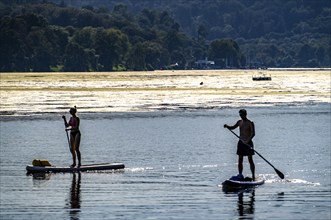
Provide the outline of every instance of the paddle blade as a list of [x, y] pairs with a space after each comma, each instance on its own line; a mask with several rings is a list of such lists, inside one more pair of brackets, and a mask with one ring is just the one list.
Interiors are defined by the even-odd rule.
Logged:
[[283, 173], [276, 169], [275, 170], [276, 172], [281, 179], [285, 179], [283, 178], [285, 177]]

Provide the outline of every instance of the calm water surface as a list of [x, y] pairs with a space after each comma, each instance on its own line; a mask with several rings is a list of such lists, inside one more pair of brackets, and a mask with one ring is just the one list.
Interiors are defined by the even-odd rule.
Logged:
[[[243, 106], [239, 102], [218, 108], [196, 109], [182, 109], [168, 110], [158, 109], [161, 97], [149, 99], [151, 103], [145, 111], [109, 112], [98, 111], [91, 113], [87, 111], [80, 114], [82, 137], [81, 149], [84, 163], [123, 162], [127, 167], [122, 171], [114, 172], [64, 173], [35, 176], [26, 175], [25, 166], [37, 158], [47, 159], [54, 165], [67, 165], [71, 164], [67, 141], [60, 113], [68, 114], [60, 108], [55, 111], [42, 114], [33, 110], [39, 106], [42, 110], [45, 104], [36, 98], [34, 103], [27, 111], [15, 112], [15, 102], [2, 97], [1, 105], [7, 108], [1, 118], [0, 185], [0, 219], [322, 219], [330, 219], [331, 202], [330, 155], [331, 110], [329, 102], [324, 103], [319, 99], [325, 99], [325, 93], [316, 89], [315, 94], [289, 95], [270, 95], [269, 98], [287, 100], [281, 104], [257, 103], [258, 98], [247, 100]], [[232, 124], [238, 120], [238, 107], [247, 107], [249, 116], [256, 123], [255, 149], [286, 175], [285, 179], [281, 180], [270, 166], [256, 155], [255, 159], [257, 175], [266, 178], [266, 183], [254, 189], [237, 192], [225, 192], [219, 184], [231, 176], [237, 174], [236, 137], [222, 127], [224, 123]], [[178, 103], [185, 103], [184, 98], [175, 95], [181, 92], [177, 90], [174, 96], [178, 98]], [[244, 173], [249, 176], [248, 161], [244, 162]], [[58, 91], [46, 91], [55, 97]], [[143, 92], [145, 97], [149, 97], [151, 90]], [[127, 99], [123, 98], [122, 106], [127, 106]], [[137, 94], [137, 102], [141, 102], [142, 97]], [[156, 106], [157, 111], [150, 111], [152, 106]]]
[[[237, 159], [235, 153], [236, 137], [221, 127], [225, 123], [231, 123], [237, 120], [237, 109], [227, 109], [216, 111], [173, 113], [141, 113], [86, 115], [81, 115], [83, 139], [81, 148], [84, 163], [121, 161], [125, 163], [127, 168], [120, 172], [68, 174], [50, 174], [43, 177], [25, 176], [25, 165], [30, 163], [35, 158], [45, 158], [55, 165], [69, 165], [71, 161], [61, 118], [52, 118], [25, 120], [1, 121], [1, 219], [196, 219], [330, 219], [330, 109], [328, 104], [318, 106], [260, 108], [248, 108], [249, 115], [256, 123], [256, 150], [286, 175], [285, 180], [280, 180], [270, 166], [256, 155], [255, 160], [258, 174], [266, 179], [266, 184], [252, 190], [240, 192], [224, 192], [219, 185], [222, 181], [236, 173]], [[249, 175], [247, 160], [243, 171]]]

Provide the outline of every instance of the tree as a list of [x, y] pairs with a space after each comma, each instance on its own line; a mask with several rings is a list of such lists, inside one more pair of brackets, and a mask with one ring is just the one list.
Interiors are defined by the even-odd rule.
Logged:
[[[20, 35], [13, 27], [16, 23], [15, 19], [9, 18], [10, 17], [5, 17], [0, 20], [0, 71], [13, 71], [17, 70], [17, 64], [21, 61], [24, 56], [25, 50], [25, 46], [21, 36]], [[23, 70], [20, 68], [21, 71], [25, 71]]]
[[202, 42], [206, 42], [205, 41], [208, 35], [208, 31], [206, 26], [204, 25], [200, 25], [198, 28], [197, 35], [198, 33], [198, 40]]
[[43, 28], [35, 28], [31, 30], [26, 39], [27, 48], [29, 52], [27, 56], [30, 58], [31, 66], [30, 68], [34, 71], [50, 71], [50, 66], [55, 66], [61, 63], [64, 52], [68, 42], [68, 37], [67, 32], [63, 29], [55, 27], [50, 26]]
[[52, 52], [51, 43], [49, 42], [45, 33], [46, 29], [35, 29], [29, 33], [26, 39], [26, 43], [28, 48], [28, 56], [30, 59], [31, 64], [30, 68], [34, 71], [41, 72], [46, 72], [50, 71], [50, 67], [52, 63]]
[[127, 52], [128, 52], [129, 44], [127, 36], [120, 31], [115, 29], [98, 29], [94, 41], [94, 47], [98, 56], [99, 54], [99, 62], [101, 66], [103, 71], [110, 71], [117, 65], [121, 64], [125, 57]]
[[244, 64], [244, 59], [242, 54], [237, 43], [234, 40], [230, 39], [219, 39], [212, 42], [211, 43], [209, 49], [209, 58], [215, 60], [217, 66], [226, 67], [234, 67], [239, 68], [243, 66]]
[[72, 41], [81, 46], [84, 48], [93, 48], [93, 41], [95, 34], [96, 33], [95, 28], [89, 27], [85, 27], [81, 29], [79, 29], [77, 30], [74, 35], [72, 39]]
[[314, 58], [314, 52], [315, 52], [313, 47], [312, 46], [308, 44], [305, 44], [301, 46], [297, 55], [298, 57], [298, 61], [299, 61], [297, 65], [304, 67], [311, 67], [311, 65], [308, 66], [308, 62]]
[[128, 68], [135, 71], [141, 71], [146, 70], [146, 60], [145, 62], [146, 54], [146, 49], [143, 44], [144, 43], [138, 43], [133, 46], [132, 47], [129, 53], [128, 60], [127, 59]]
[[88, 55], [81, 46], [75, 43], [69, 43], [66, 48], [64, 58], [64, 71], [73, 72], [81, 72], [88, 71], [89, 69]]
[[[7, 17], [2, 18], [0, 22], [0, 71], [29, 71], [30, 69], [29, 64], [31, 60], [31, 56], [29, 56], [29, 47], [25, 41], [30, 32], [37, 28], [44, 28], [47, 24], [47, 23], [44, 17], [37, 15], [33, 13], [28, 13], [30, 14], [19, 15], [13, 18]], [[41, 68], [44, 69], [48, 68]]]
[[146, 66], [148, 70], [160, 69], [161, 68], [169, 63], [169, 57], [168, 53], [159, 43], [147, 41], [146, 43], [145, 41], [143, 45], [146, 49], [146, 56], [145, 58]]

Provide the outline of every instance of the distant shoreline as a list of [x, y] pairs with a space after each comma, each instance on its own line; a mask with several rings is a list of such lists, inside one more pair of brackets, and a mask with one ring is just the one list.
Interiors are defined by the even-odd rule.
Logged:
[[274, 71], [283, 71], [281, 70], [286, 71], [313, 71], [326, 70], [330, 70], [331, 72], [331, 68], [267, 68], [267, 70]]
[[204, 69], [200, 69], [180, 70], [162, 70], [142, 71], [127, 71], [129, 70], [123, 71], [85, 71], [81, 72], [61, 71], [45, 71], [47, 72], [32, 71], [20, 72], [22, 71], [14, 72], [0, 72], [0, 74], [10, 74], [23, 73], [27, 74], [34, 73], [60, 73], [64, 74], [69, 73], [117, 73], [138, 72], [156, 72], [160, 71], [163, 72], [170, 71], [168, 72], [189, 71], [244, 71], [242, 70], [249, 71], [331, 71], [331, 67], [329, 68], [307, 68], [300, 67], [296, 68], [278, 68], [252, 69]]

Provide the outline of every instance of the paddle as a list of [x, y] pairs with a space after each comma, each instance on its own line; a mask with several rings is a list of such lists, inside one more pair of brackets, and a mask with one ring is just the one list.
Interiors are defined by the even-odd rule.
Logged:
[[[71, 152], [71, 146], [69, 137], [68, 132], [68, 131], [65, 126], [65, 130], [66, 134], [69, 147], [69, 148]], [[62, 116], [63, 120], [66, 122], [65, 116]]]
[[275, 171], [281, 179], [284, 179], [284, 174], [280, 171], [276, 169], [273, 165], [260, 154], [250, 146], [242, 141], [240, 137], [234, 132], [228, 128], [229, 130], [230, 131], [238, 138], [247, 146], [249, 147], [264, 160], [272, 167], [273, 167]]
[[70, 142], [69, 138], [68, 131], [69, 130], [65, 129], [68, 142], [69, 148], [70, 150], [71, 148]]

